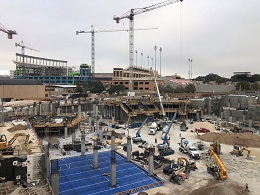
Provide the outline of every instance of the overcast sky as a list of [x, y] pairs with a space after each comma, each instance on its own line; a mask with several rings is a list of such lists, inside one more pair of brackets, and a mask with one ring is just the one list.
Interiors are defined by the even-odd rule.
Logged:
[[[135, 16], [134, 21], [135, 28], [159, 27], [157, 30], [140, 30], [134, 32], [134, 50], [137, 50], [137, 66], [148, 67], [148, 55], [149, 57], [149, 66], [152, 66], [151, 57], [153, 57], [153, 68], [155, 68], [155, 53], [154, 46], [157, 46], [156, 59], [156, 69], [159, 70], [160, 62], [160, 55], [158, 48], [162, 47], [161, 58], [162, 76], [177, 74], [188, 79], [189, 64], [188, 59], [192, 59], [192, 66], [193, 78], [199, 75], [205, 76], [210, 73], [214, 73], [224, 77], [231, 77], [236, 71], [247, 71], [253, 74], [260, 74], [260, 27], [259, 23], [260, 13], [260, 0], [185, 0], [181, 3], [179, 2], [144, 13]], [[114, 15], [121, 16], [132, 8], [140, 8], [162, 2], [162, 0], [56, 0], [0, 0], [0, 23], [10, 30], [16, 30], [18, 34], [10, 41], [5, 33], [0, 32], [0, 75], [16, 68], [13, 62], [16, 53], [21, 53], [21, 47], [15, 47], [15, 43], [23, 41], [26, 46], [41, 51], [37, 52], [25, 49], [25, 54], [48, 58], [68, 61], [68, 66], [78, 66], [82, 63], [91, 64], [91, 34], [87, 33], [76, 35], [76, 31], [83, 30], [91, 30], [90, 26], [93, 24], [96, 30], [105, 29], [120, 29], [129, 27], [129, 19], [122, 19], [118, 25], [113, 19]], [[129, 32], [124, 32], [95, 33], [96, 69], [97, 73], [105, 72], [112, 73], [113, 68], [119, 67], [126, 68], [129, 64]], [[134, 62], [136, 66], [136, 53]], [[140, 57], [143, 52], [143, 58]]]

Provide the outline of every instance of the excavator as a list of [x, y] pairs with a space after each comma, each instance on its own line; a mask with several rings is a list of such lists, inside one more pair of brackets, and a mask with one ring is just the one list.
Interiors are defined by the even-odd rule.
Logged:
[[211, 158], [213, 156], [217, 164], [217, 165], [211, 163], [210, 165], [206, 164], [207, 168], [207, 172], [212, 175], [213, 175], [213, 177], [217, 180], [222, 179], [224, 179], [222, 180], [227, 179], [227, 173], [225, 168], [223, 164], [216, 153], [211, 149], [209, 154]]
[[14, 151], [14, 147], [12, 147], [12, 145], [18, 137], [23, 136], [27, 137], [26, 138], [26, 139], [24, 143], [25, 146], [27, 146], [29, 142], [29, 139], [30, 135], [28, 134], [22, 133], [19, 133], [15, 134], [13, 138], [7, 142], [7, 140], [6, 135], [0, 135], [0, 151], [2, 154], [3, 155], [12, 155]]
[[233, 149], [234, 150], [230, 152], [231, 155], [242, 156], [243, 156], [243, 151], [246, 150], [247, 152], [247, 159], [250, 159], [250, 156], [251, 150], [247, 149], [246, 147], [242, 147], [235, 145]]
[[[180, 164], [178, 165], [189, 167], [191, 171], [192, 169], [194, 172], [196, 168], [197, 169], [196, 163], [193, 161], [194, 162], [189, 162], [189, 160], [188, 159], [183, 157], [179, 157], [177, 160], [177, 164]], [[185, 160], [185, 164], [184, 162]]]

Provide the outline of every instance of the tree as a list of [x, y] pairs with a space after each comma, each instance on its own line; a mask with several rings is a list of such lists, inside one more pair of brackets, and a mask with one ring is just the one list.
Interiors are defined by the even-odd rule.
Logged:
[[185, 91], [188, 93], [195, 93], [196, 91], [195, 85], [193, 84], [189, 84], [185, 87]]
[[84, 91], [89, 91], [93, 93], [99, 93], [105, 90], [105, 88], [102, 82], [100, 81], [91, 81], [91, 82], [84, 84]]
[[123, 85], [111, 85], [109, 91], [108, 89], [109, 94], [116, 93], [117, 93], [119, 96], [120, 92], [124, 92], [125, 88], [125, 86]]
[[81, 87], [83, 86], [77, 85], [75, 91], [77, 93], [81, 93], [79, 94], [83, 93], [83, 88]]
[[235, 86], [237, 90], [241, 90], [239, 89], [244, 90], [249, 90], [250, 88], [250, 83], [244, 80], [243, 80], [239, 82], [235, 85]]
[[251, 85], [251, 89], [254, 91], [259, 91], [260, 87], [260, 84], [257, 82], [256, 82]]
[[185, 89], [181, 86], [179, 86], [174, 89], [174, 93], [185, 93]]

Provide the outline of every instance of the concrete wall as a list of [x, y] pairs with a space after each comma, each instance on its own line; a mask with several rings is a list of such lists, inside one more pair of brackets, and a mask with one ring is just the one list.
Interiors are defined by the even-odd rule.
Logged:
[[30, 99], [34, 98], [39, 99], [44, 99], [45, 97], [45, 86], [43, 85], [4, 85], [0, 85], [0, 98], [6, 98], [25, 99]]

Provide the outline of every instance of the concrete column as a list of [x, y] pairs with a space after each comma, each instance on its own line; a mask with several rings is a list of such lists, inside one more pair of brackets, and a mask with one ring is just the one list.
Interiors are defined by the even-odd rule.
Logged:
[[99, 115], [99, 121], [102, 122], [103, 121], [102, 116], [103, 115]]
[[127, 138], [127, 161], [131, 161], [131, 157], [132, 155], [131, 156], [132, 151], [131, 138], [129, 135]]
[[239, 127], [239, 121], [236, 121], [236, 126]]
[[197, 120], [199, 120], [200, 116], [199, 112], [198, 114], [197, 112], [196, 115]]
[[96, 132], [99, 132], [99, 120], [97, 120], [96, 123]]
[[81, 105], [79, 103], [78, 108], [78, 115], [81, 115], [82, 111], [81, 110]]
[[93, 104], [93, 116], [96, 116], [96, 104]]
[[154, 165], [153, 166], [154, 154], [154, 148], [150, 148], [152, 147], [148, 148], [149, 152], [148, 161], [148, 175], [151, 176], [153, 175]]
[[49, 112], [52, 113], [53, 113], [53, 102], [50, 102], [50, 107], [48, 108], [50, 108]]
[[96, 169], [98, 168], [98, 153], [97, 140], [94, 141], [93, 156], [93, 168]]
[[59, 175], [57, 174], [53, 174], [51, 177], [51, 184], [54, 195], [59, 195]]
[[34, 115], [37, 115], [37, 105], [35, 105], [34, 110]]
[[57, 116], [60, 116], [61, 114], [61, 108], [59, 106], [57, 109]]
[[42, 104], [40, 102], [39, 107], [39, 115], [42, 115]]
[[115, 121], [115, 117], [112, 117], [112, 125], [114, 125]]
[[222, 120], [224, 115], [223, 111], [220, 113], [220, 117]]
[[86, 151], [85, 140], [85, 130], [81, 130], [81, 156], [85, 156]]
[[45, 156], [45, 167], [46, 173], [45, 174], [48, 179], [50, 175], [50, 168], [49, 164], [50, 166], [49, 151], [49, 145], [47, 141], [44, 141]]
[[89, 123], [91, 126], [92, 121], [92, 117], [89, 116]]
[[67, 138], [68, 134], [68, 128], [66, 127], [64, 127], [64, 138]]
[[246, 115], [243, 115], [242, 117], [243, 123], [246, 119]]
[[74, 105], [71, 105], [71, 113], [74, 113]]
[[27, 106], [27, 116], [31, 115], [30, 114], [30, 106]]
[[229, 101], [228, 104], [229, 109], [231, 105]]
[[111, 134], [111, 158], [110, 173], [110, 184], [112, 187], [116, 186], [116, 164], [115, 149], [115, 131], [112, 131]]
[[249, 128], [253, 127], [252, 126], [252, 119], [249, 119]]
[[229, 122], [232, 122], [232, 116], [229, 116]]
[[96, 105], [95, 114], [95, 116], [98, 116], [98, 105]]
[[75, 129], [73, 129], [72, 134], [72, 144], [74, 144], [76, 137]]

